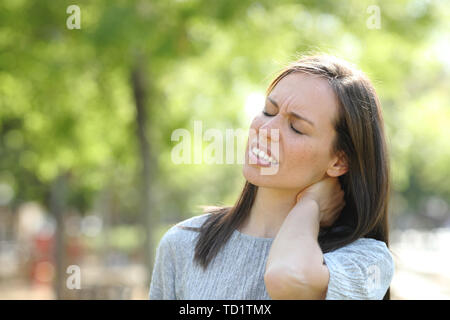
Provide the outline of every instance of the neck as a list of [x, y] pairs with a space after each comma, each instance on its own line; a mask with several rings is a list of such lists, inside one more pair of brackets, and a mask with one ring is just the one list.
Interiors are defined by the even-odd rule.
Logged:
[[258, 187], [256, 197], [248, 217], [239, 230], [243, 233], [258, 237], [270, 238], [274, 238], [278, 232], [285, 219], [295, 204], [295, 198], [299, 190], [285, 189], [279, 189], [262, 187]]

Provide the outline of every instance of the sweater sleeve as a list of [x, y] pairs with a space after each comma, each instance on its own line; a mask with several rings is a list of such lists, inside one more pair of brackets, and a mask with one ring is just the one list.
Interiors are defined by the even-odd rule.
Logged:
[[330, 276], [327, 290], [326, 299], [331, 300], [382, 300], [389, 287], [394, 273], [394, 262], [391, 254], [384, 242], [372, 239], [362, 238], [342, 248], [324, 254], [324, 261], [328, 268]]
[[174, 252], [170, 242], [170, 229], [162, 238], [160, 241], [156, 251], [156, 256], [150, 285], [149, 298], [151, 300], [176, 300], [175, 289], [175, 252]]

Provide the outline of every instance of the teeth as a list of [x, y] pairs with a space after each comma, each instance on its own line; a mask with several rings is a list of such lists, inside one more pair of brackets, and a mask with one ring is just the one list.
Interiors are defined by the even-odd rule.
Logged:
[[264, 160], [272, 163], [273, 164], [277, 164], [277, 161], [270, 156], [269, 156], [263, 151], [255, 147], [253, 147], [252, 151], [255, 155]]

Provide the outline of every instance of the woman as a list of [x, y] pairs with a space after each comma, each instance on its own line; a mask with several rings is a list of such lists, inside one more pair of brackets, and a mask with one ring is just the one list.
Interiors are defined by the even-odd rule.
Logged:
[[[345, 62], [332, 56], [319, 55], [302, 58], [286, 67], [273, 81], [267, 91], [266, 103], [261, 114], [255, 117], [250, 127], [257, 135], [249, 135], [243, 172], [247, 183], [234, 207], [218, 208], [204, 214], [183, 221], [172, 227], [163, 237], [158, 246], [149, 295], [150, 299], [389, 299], [389, 287], [394, 271], [393, 259], [388, 248], [388, 216], [389, 170], [381, 110], [375, 90], [364, 74]], [[271, 174], [263, 173], [263, 169], [273, 169]]]

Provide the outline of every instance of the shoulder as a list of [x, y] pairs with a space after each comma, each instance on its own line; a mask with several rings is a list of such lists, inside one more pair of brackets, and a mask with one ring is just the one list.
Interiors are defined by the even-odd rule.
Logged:
[[334, 295], [343, 298], [344, 293], [348, 298], [361, 299], [382, 299], [391, 282], [394, 272], [394, 261], [391, 252], [384, 242], [373, 239], [365, 238], [361, 238], [343, 247], [328, 253], [324, 254], [324, 261], [328, 268], [330, 273], [330, 277], [329, 292], [330, 296]]
[[199, 233], [195, 231], [189, 230], [189, 228], [199, 228], [204, 222], [210, 214], [206, 213], [207, 214], [198, 215], [181, 221], [175, 224], [167, 230], [160, 240], [159, 246], [162, 247], [169, 248], [172, 250], [178, 249], [181, 250], [185, 247], [191, 245], [193, 241]]
[[345, 246], [328, 253], [324, 254], [325, 263], [329, 264], [338, 263], [343, 266], [350, 266], [358, 269], [362, 272], [372, 266], [377, 266], [382, 267], [381, 271], [388, 272], [393, 272], [394, 267], [394, 263], [392, 255], [389, 249], [383, 241], [367, 238], [361, 238]]
[[204, 214], [198, 215], [179, 222], [172, 227], [173, 228], [177, 227], [177, 228], [181, 229], [184, 227], [195, 227], [193, 228], [199, 227], [203, 224], [210, 215], [210, 213], [206, 213]]
[[393, 258], [391, 253], [389, 249], [383, 241], [367, 238], [361, 238], [343, 247], [333, 251], [329, 252], [324, 255], [326, 257], [330, 257], [345, 260], [352, 259], [356, 259], [361, 261], [361, 263], [368, 262], [373, 262], [382, 261], [389, 266], [393, 266]]
[[345, 246], [325, 254], [333, 255], [345, 253], [347, 254], [356, 253], [363, 253], [368, 256], [379, 255], [385, 256], [387, 257], [391, 256], [390, 251], [384, 242], [375, 239], [367, 238], [360, 238], [349, 244]]

